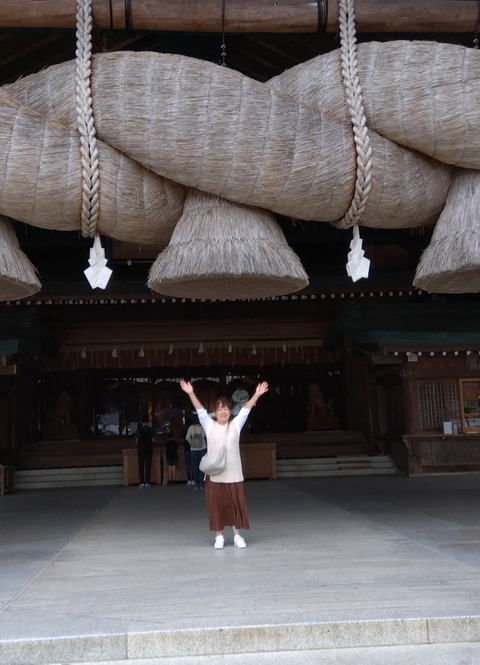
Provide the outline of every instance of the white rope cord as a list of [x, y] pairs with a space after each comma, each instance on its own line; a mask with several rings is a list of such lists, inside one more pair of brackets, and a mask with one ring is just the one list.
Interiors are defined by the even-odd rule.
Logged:
[[354, 0], [339, 0], [339, 24], [341, 47], [342, 76], [353, 128], [356, 153], [356, 178], [354, 195], [349, 209], [343, 218], [333, 223], [339, 228], [346, 229], [358, 223], [365, 209], [371, 187], [372, 173], [371, 150], [363, 103], [361, 86], [358, 76]]
[[92, 99], [90, 83], [91, 72], [92, 32], [92, 5], [91, 0], [77, 0], [76, 30], [76, 109], [81, 148], [82, 178], [82, 196], [81, 227], [82, 237], [95, 237], [99, 210], [99, 179], [98, 156], [94, 123]]

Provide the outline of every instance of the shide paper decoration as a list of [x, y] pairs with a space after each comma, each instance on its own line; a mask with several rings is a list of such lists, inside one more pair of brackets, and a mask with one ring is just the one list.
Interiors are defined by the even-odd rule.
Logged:
[[101, 244], [100, 237], [97, 235], [94, 240], [93, 246], [90, 250], [90, 254], [89, 261], [90, 267], [84, 271], [86, 277], [92, 288], [98, 288], [105, 289], [113, 271], [106, 267], [107, 261], [105, 257], [105, 252]]
[[362, 278], [367, 278], [369, 273], [370, 261], [365, 257], [365, 253], [362, 247], [362, 241], [359, 234], [358, 226], [356, 225], [353, 231], [353, 238], [350, 244], [350, 251], [348, 254], [348, 259], [346, 267], [347, 274], [351, 277], [352, 281], [355, 282]]

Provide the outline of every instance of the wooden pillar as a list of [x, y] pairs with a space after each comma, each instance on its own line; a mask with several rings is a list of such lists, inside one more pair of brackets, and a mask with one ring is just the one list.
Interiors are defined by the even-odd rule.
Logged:
[[[390, 0], [355, 0], [356, 26], [358, 32], [388, 32], [473, 33], [478, 27], [478, 3], [471, 0]], [[191, 0], [187, 3], [172, 0], [93, 0], [92, 5], [95, 22], [98, 28], [120, 30], [129, 29], [198, 32], [222, 32], [222, 0]], [[226, 32], [303, 33], [322, 31], [336, 33], [338, 26], [338, 0], [320, 0], [313, 2], [302, 0], [225, 0], [225, 16], [224, 27]], [[0, 0], [0, 28], [75, 28], [76, 4], [75, 0]]]
[[75, 389], [76, 397], [75, 402], [76, 410], [72, 417], [78, 429], [79, 439], [89, 439], [92, 435], [91, 425], [94, 418], [94, 409], [95, 405], [94, 400], [95, 391], [93, 373], [88, 370], [77, 370], [75, 373]]
[[15, 412], [14, 391], [14, 376], [0, 376], [0, 464], [8, 464], [13, 462], [15, 450], [15, 421], [14, 416]]
[[414, 367], [407, 365], [402, 373], [405, 411], [405, 426], [407, 434], [419, 432], [421, 427], [417, 389], [417, 380]]
[[26, 362], [23, 364], [19, 364], [14, 384], [13, 407], [14, 418], [13, 425], [13, 432], [16, 447], [20, 446], [23, 442], [36, 440], [38, 433], [36, 428], [38, 415], [37, 411], [36, 388], [36, 383], [37, 373], [32, 363]]

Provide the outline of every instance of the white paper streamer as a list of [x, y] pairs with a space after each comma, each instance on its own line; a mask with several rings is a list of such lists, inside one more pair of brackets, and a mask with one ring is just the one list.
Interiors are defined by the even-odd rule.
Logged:
[[370, 260], [365, 257], [365, 253], [362, 247], [362, 241], [359, 234], [358, 225], [354, 225], [353, 238], [350, 244], [350, 251], [348, 254], [348, 260], [346, 266], [347, 273], [351, 278], [353, 282], [355, 282], [362, 278], [367, 278], [369, 274]]
[[107, 261], [105, 257], [105, 252], [101, 245], [100, 236], [96, 234], [93, 246], [90, 250], [90, 254], [89, 261], [90, 267], [85, 270], [84, 273], [92, 288], [98, 288], [105, 289], [112, 273], [112, 270], [106, 267]]

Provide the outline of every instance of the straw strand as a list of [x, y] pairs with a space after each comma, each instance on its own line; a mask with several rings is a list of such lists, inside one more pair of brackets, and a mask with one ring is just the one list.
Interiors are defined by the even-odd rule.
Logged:
[[77, 0], [77, 20], [76, 75], [76, 112], [80, 139], [82, 174], [82, 197], [81, 228], [83, 237], [94, 237], [96, 233], [97, 222], [99, 211], [99, 179], [98, 156], [90, 81], [91, 76], [92, 28], [92, 19], [91, 0]]
[[363, 103], [361, 86], [358, 76], [358, 69], [356, 43], [354, 0], [339, 0], [339, 23], [341, 43], [341, 53], [342, 77], [353, 129], [357, 164], [354, 196], [349, 209], [342, 219], [335, 222], [335, 226], [342, 228], [348, 228], [358, 223], [365, 209], [371, 188], [372, 172], [371, 149]]

